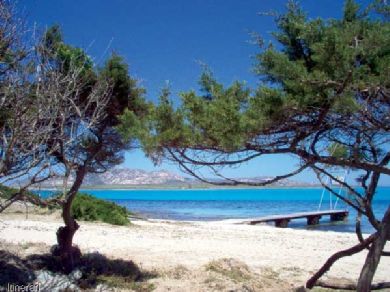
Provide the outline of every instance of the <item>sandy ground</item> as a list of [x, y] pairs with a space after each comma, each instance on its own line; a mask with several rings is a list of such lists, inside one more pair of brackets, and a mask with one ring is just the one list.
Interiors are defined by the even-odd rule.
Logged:
[[[132, 260], [144, 269], [159, 271], [164, 271], [165, 276], [156, 280], [156, 291], [180, 291], [191, 286], [191, 291], [223, 290], [227, 287], [219, 285], [215, 276], [203, 273], [211, 263], [223, 259], [236, 260], [247, 267], [254, 277], [267, 273], [273, 277], [276, 282], [267, 289], [258, 289], [258, 291], [283, 291], [302, 285], [333, 253], [356, 244], [357, 240], [354, 234], [330, 232], [283, 229], [262, 225], [239, 225], [224, 221], [214, 222], [183, 222], [150, 220], [148, 221], [133, 221], [133, 226], [121, 227], [98, 223], [81, 222], [81, 226], [74, 238], [75, 243], [85, 252], [99, 252], [111, 257]], [[44, 216], [32, 215], [27, 219], [21, 214], [1, 214], [0, 219], [0, 238], [3, 242], [15, 244], [34, 244], [43, 243], [47, 247], [56, 243], [55, 233], [61, 222], [58, 216]], [[344, 278], [356, 280], [365, 258], [366, 252], [345, 258], [336, 263], [326, 276], [332, 278]], [[390, 258], [382, 258], [374, 281], [388, 281], [390, 273]]]

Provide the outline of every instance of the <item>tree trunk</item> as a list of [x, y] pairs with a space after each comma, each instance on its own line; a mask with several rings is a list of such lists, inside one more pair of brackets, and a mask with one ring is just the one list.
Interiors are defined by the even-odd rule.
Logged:
[[76, 177], [75, 181], [66, 196], [65, 201], [63, 205], [62, 215], [65, 225], [61, 227], [57, 230], [57, 246], [53, 249], [53, 254], [60, 257], [62, 266], [65, 272], [71, 272], [73, 269], [79, 262], [81, 255], [79, 248], [73, 245], [73, 238], [75, 234], [79, 227], [76, 221], [72, 216], [71, 211], [72, 203], [83, 181], [86, 171], [85, 166], [81, 166], [76, 172]]
[[379, 229], [377, 233], [377, 237], [372, 244], [370, 248], [360, 275], [357, 286], [357, 291], [371, 291], [371, 285], [378, 265], [380, 261], [381, 255], [387, 240], [389, 240], [390, 234], [390, 206], [389, 206], [383, 218]]

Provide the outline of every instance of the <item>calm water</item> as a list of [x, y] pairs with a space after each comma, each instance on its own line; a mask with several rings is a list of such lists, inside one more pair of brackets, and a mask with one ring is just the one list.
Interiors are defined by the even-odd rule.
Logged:
[[[219, 220], [224, 219], [257, 217], [276, 214], [283, 214], [318, 210], [319, 204], [323, 191], [319, 188], [310, 189], [306, 188], [302, 189], [240, 189], [192, 190], [82, 190], [99, 198], [110, 200], [126, 207], [132, 211], [140, 213], [148, 218], [184, 220]], [[354, 232], [354, 223], [356, 212], [339, 201], [336, 209], [348, 209], [350, 213], [348, 220], [344, 222], [330, 223], [328, 216], [322, 217], [320, 225], [313, 227], [306, 227], [306, 219], [297, 219], [290, 222], [289, 227]], [[390, 204], [390, 187], [380, 187], [377, 192], [374, 203], [374, 210], [379, 219]], [[330, 208], [330, 198], [329, 193], [325, 191], [321, 210], [326, 210]], [[372, 232], [371, 227], [363, 220], [363, 232]], [[41, 191], [42, 196], [46, 196], [52, 192], [49, 191]], [[333, 206], [336, 200], [331, 196]]]

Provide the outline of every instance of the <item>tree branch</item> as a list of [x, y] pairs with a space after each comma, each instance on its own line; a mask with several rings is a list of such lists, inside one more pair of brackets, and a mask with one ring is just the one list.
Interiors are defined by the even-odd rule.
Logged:
[[[315, 285], [314, 286], [326, 288], [335, 289], [349, 290], [356, 291], [357, 289], [357, 285], [355, 284], [336, 284], [329, 282], [321, 281], [317, 281]], [[390, 288], [390, 282], [383, 282], [379, 283], [376, 283], [371, 285], [371, 290], [379, 290], [387, 288]]]
[[378, 233], [374, 233], [369, 237], [362, 242], [352, 247], [345, 250], [340, 251], [332, 255], [318, 271], [306, 282], [306, 287], [310, 289], [314, 287], [315, 286], [318, 279], [329, 270], [334, 263], [338, 260], [343, 257], [350, 256], [357, 253], [361, 251], [367, 247], [376, 239]]
[[167, 150], [175, 161], [179, 163], [179, 165], [184, 171], [193, 176], [199, 180], [206, 183], [214, 185], [235, 186], [239, 185], [260, 186], [265, 186], [289, 177], [291, 177], [301, 172], [312, 164], [308, 163], [301, 166], [294, 171], [284, 175], [276, 176], [270, 180], [263, 182], [253, 183], [255, 182], [241, 181], [230, 178], [222, 177], [228, 180], [223, 182], [217, 182], [203, 178], [192, 170], [178, 157], [175, 154], [171, 149], [167, 148]]

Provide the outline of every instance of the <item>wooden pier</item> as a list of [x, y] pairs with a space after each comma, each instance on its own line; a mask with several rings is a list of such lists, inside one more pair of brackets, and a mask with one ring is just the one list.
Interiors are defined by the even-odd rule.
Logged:
[[349, 212], [346, 210], [327, 210], [323, 211], [305, 212], [288, 214], [280, 215], [275, 215], [257, 218], [247, 219], [240, 222], [240, 223], [245, 224], [249, 224], [254, 225], [254, 224], [270, 222], [274, 222], [276, 227], [287, 227], [290, 220], [294, 219], [303, 218], [307, 218], [307, 225], [314, 225], [319, 224], [319, 220], [320, 220], [322, 216], [330, 215], [330, 221], [343, 221], [347, 217]]

